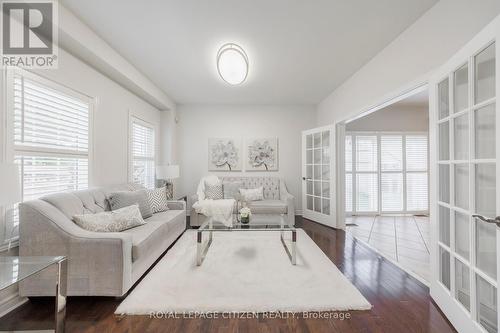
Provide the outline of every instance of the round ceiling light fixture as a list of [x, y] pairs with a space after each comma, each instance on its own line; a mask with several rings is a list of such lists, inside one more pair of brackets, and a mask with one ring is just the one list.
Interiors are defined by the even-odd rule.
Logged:
[[232, 85], [237, 85], [243, 83], [247, 77], [249, 64], [248, 57], [244, 50], [239, 45], [232, 43], [227, 43], [220, 48], [217, 54], [217, 69], [220, 76], [224, 81]]

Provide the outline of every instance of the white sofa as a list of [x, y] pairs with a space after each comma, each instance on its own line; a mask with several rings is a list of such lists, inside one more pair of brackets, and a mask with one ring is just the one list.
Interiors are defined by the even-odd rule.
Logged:
[[[285, 214], [286, 222], [290, 225], [295, 225], [295, 199], [287, 190], [284, 180], [277, 177], [258, 177], [244, 176], [234, 177], [221, 177], [222, 183], [229, 182], [242, 182], [242, 188], [249, 189], [263, 187], [264, 200], [250, 202], [248, 205], [253, 214], [265, 214], [274, 215]], [[199, 226], [205, 221], [206, 217], [198, 213], [191, 207], [190, 218], [190, 226]], [[190, 197], [191, 205], [198, 201], [198, 197], [196, 194]]]
[[[74, 215], [100, 212], [110, 210], [107, 198], [109, 193], [116, 191], [133, 191], [143, 188], [137, 185], [125, 184], [105, 189], [101, 188], [82, 191], [59, 193], [46, 196], [38, 200], [25, 202], [20, 205], [20, 243], [19, 250], [21, 256], [58, 256], [63, 255], [68, 257], [68, 275], [67, 294], [79, 296], [123, 296], [134, 284], [186, 229], [186, 209], [184, 201], [168, 201], [169, 210], [155, 214], [146, 220], [147, 224], [120, 232], [93, 232], [82, 229], [71, 220]], [[25, 296], [46, 296], [53, 295], [54, 275], [49, 269], [45, 272], [27, 279], [20, 284], [20, 295]]]

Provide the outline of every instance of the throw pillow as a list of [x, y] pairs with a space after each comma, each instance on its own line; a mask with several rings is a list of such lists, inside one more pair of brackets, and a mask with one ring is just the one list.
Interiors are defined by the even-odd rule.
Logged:
[[153, 214], [165, 211], [169, 209], [168, 206], [167, 191], [166, 187], [160, 187], [162, 188], [158, 188], [151, 190], [147, 190], [147, 194], [149, 203]]
[[223, 195], [224, 199], [236, 199], [239, 195], [240, 191], [239, 191], [242, 186], [243, 186], [242, 182], [236, 181], [232, 182], [223, 182]]
[[206, 184], [205, 189], [205, 195], [206, 199], [218, 200], [223, 199], [223, 186], [222, 184], [210, 185]]
[[137, 191], [127, 191], [115, 192], [110, 194], [108, 199], [110, 204], [111, 210], [115, 210], [136, 204], [138, 205], [143, 219], [148, 218], [152, 216], [152, 212], [151, 207], [148, 201], [146, 190], [139, 190]]
[[251, 201], [257, 201], [264, 200], [263, 193], [263, 187], [257, 187], [259, 188], [251, 189], [240, 189], [240, 193], [242, 197], [243, 200], [248, 202]]
[[142, 225], [146, 223], [142, 217], [138, 205], [134, 205], [122, 208], [113, 211], [109, 211], [92, 214], [76, 215], [73, 217], [73, 221], [82, 228], [89, 231], [98, 232], [118, 232]]

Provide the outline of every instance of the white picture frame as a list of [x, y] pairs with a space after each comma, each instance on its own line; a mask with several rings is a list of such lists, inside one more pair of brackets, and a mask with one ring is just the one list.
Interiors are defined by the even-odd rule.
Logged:
[[279, 154], [278, 137], [272, 138], [246, 138], [246, 171], [260, 171], [264, 172], [269, 171], [278, 171], [279, 167]]
[[208, 171], [224, 171], [228, 172], [237, 171], [242, 171], [242, 158], [243, 156], [241, 139], [233, 138], [208, 138]]

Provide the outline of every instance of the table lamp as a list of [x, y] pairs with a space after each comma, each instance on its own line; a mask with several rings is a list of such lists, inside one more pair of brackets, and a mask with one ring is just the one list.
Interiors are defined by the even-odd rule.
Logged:
[[161, 187], [166, 186], [167, 198], [169, 200], [173, 198], [173, 180], [179, 178], [180, 174], [179, 167], [178, 165], [161, 165], [156, 167], [157, 186]]

